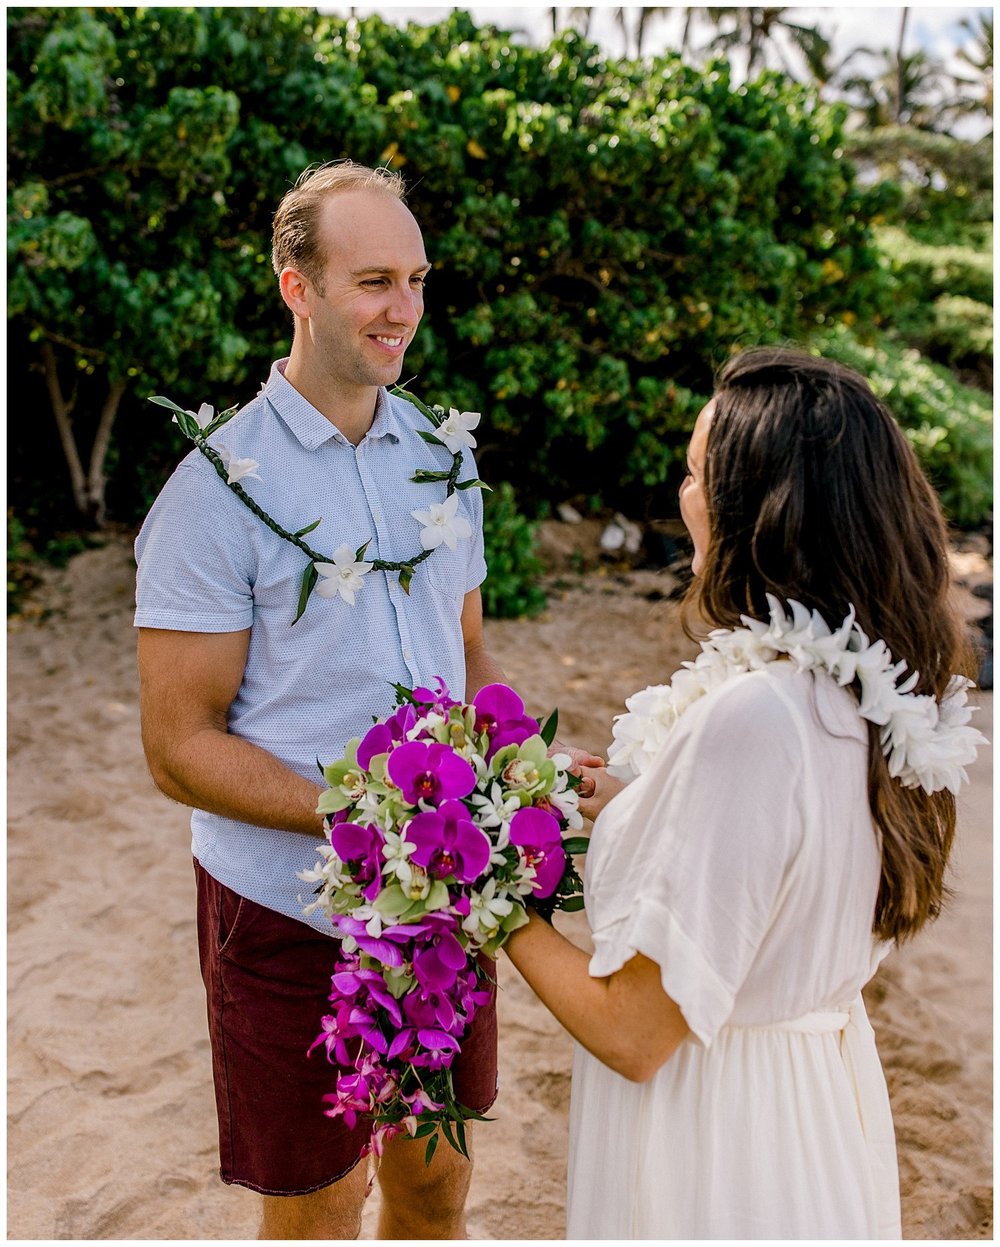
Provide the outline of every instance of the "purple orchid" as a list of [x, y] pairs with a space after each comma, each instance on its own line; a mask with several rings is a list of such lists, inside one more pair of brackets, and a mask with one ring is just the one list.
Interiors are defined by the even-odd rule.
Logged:
[[435, 1111], [441, 1110], [445, 1105], [432, 1099], [423, 1088], [419, 1087], [411, 1096], [404, 1095], [402, 1098], [411, 1108], [413, 1114], [418, 1115], [426, 1110]]
[[357, 1003], [367, 1004], [371, 1001], [385, 1010], [396, 1027], [402, 1024], [402, 1018], [399, 1003], [387, 989], [382, 975], [375, 970], [359, 968], [339, 971], [331, 976], [331, 982], [334, 990], [329, 999], [336, 1001], [341, 998], [351, 999]]
[[352, 876], [356, 882], [363, 884], [362, 895], [369, 901], [373, 900], [381, 890], [382, 880], [381, 872], [384, 838], [378, 827], [373, 825], [361, 825], [347, 822], [331, 826], [329, 835], [331, 844], [338, 857], [350, 867]]
[[416, 723], [417, 715], [412, 705], [407, 704], [401, 707], [385, 721], [374, 725], [367, 733], [358, 746], [357, 757], [358, 766], [365, 770], [370, 770], [371, 762], [375, 756], [391, 751], [395, 745], [406, 739], [406, 734]]
[[473, 883], [490, 863], [491, 845], [488, 836], [473, 823], [466, 806], [459, 800], [450, 799], [442, 802], [436, 811], [417, 814], [406, 826], [405, 837], [408, 842], [417, 846], [409, 860], [420, 866], [435, 879], [444, 879], [453, 876], [458, 883]]
[[428, 928], [423, 924], [410, 924], [384, 927], [380, 936], [370, 935], [365, 924], [360, 920], [340, 915], [337, 919], [337, 925], [344, 934], [352, 936], [362, 952], [373, 957], [386, 966], [401, 966], [405, 959], [401, 946], [405, 946], [416, 936], [420, 935]]
[[421, 939], [414, 949], [412, 957], [413, 972], [424, 991], [449, 991], [454, 984], [459, 971], [466, 965], [466, 952], [454, 934], [442, 927], [437, 932]]
[[476, 775], [471, 765], [446, 745], [438, 743], [427, 744], [420, 741], [409, 741], [398, 746], [389, 756], [387, 767], [388, 777], [399, 788], [408, 804], [416, 805], [421, 799], [435, 806], [451, 798], [461, 798], [472, 792], [476, 783]]
[[425, 710], [438, 711], [446, 716], [451, 707], [462, 706], [462, 703], [452, 698], [446, 685], [440, 676], [435, 676], [437, 692], [423, 686], [412, 689], [412, 693], [415, 701]]
[[454, 1037], [442, 1031], [431, 1029], [422, 1029], [417, 1034], [423, 1051], [413, 1058], [413, 1066], [423, 1066], [434, 1070], [450, 1065], [458, 1052], [460, 1045]]
[[[423, 993], [410, 992], [403, 1000], [403, 1011], [409, 1024], [417, 1029], [428, 1028], [444, 1030], [449, 1033], [455, 1033], [457, 1015], [455, 1007], [448, 995], [435, 991], [427, 991]], [[461, 1022], [457, 1027], [461, 1030]]]
[[507, 685], [497, 683], [485, 686], [474, 696], [473, 704], [476, 710], [475, 730], [477, 734], [485, 732], [489, 742], [485, 758], [488, 763], [498, 750], [509, 744], [520, 744], [541, 730], [538, 721], [524, 714], [524, 703], [517, 693]]
[[553, 815], [534, 807], [521, 808], [513, 817], [510, 826], [510, 842], [520, 848], [527, 864], [535, 869], [535, 877], [532, 883], [532, 892], [539, 898], [549, 897], [558, 885], [564, 873], [566, 858], [561, 839], [559, 822]]

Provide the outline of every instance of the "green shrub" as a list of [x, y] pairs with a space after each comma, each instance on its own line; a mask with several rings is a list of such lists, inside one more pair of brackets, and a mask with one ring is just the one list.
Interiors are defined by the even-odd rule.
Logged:
[[545, 569], [537, 555], [536, 524], [519, 512], [513, 488], [509, 482], [500, 482], [491, 493], [484, 493], [484, 532], [485, 554], [489, 572], [482, 588], [484, 611], [487, 616], [495, 618], [514, 618], [537, 615], [546, 605], [547, 598], [537, 584]]
[[8, 616], [19, 613], [23, 607], [25, 597], [38, 583], [38, 577], [33, 566], [37, 556], [28, 539], [27, 532], [23, 524], [12, 508], [8, 507], [7, 512], [7, 612]]
[[991, 305], [993, 301], [993, 274], [992, 245], [980, 247], [920, 243], [904, 230], [896, 227], [880, 227], [875, 234], [879, 247], [889, 259], [892, 271], [902, 279], [899, 298], [925, 304], [940, 295], [961, 296]]
[[[295, 8], [9, 9], [9, 227], [11, 340], [28, 365], [11, 381], [11, 405], [45, 411], [48, 393], [37, 367], [43, 341], [55, 351], [64, 393], [76, 395], [74, 426], [86, 446], [113, 380], [127, 381], [113, 438], [108, 503], [114, 518], [133, 520], [141, 513], [180, 452], [171, 426], [145, 399], [166, 392], [188, 407], [246, 402], [288, 342], [289, 326], [268, 262], [271, 215], [279, 198], [306, 163], [346, 156], [403, 169], [433, 265], [426, 318], [406, 363], [421, 392], [483, 415], [489, 439], [479, 455], [485, 478], [511, 481], [524, 508], [533, 500], [600, 494], [608, 505], [629, 509], [641, 488], [660, 511], [673, 504], [674, 480], [687, 435], [717, 363], [733, 345], [795, 337], [847, 315], [874, 321], [888, 311], [891, 277], [880, 264], [869, 225], [899, 198], [891, 186], [860, 187], [842, 153], [844, 110], [774, 73], [736, 85], [722, 61], [696, 71], [671, 54], [647, 63], [614, 62], [572, 34], [531, 49], [457, 11], [436, 26], [398, 29], [376, 17], [346, 21]], [[61, 507], [50, 526], [65, 526], [65, 492], [46, 489], [41, 475], [61, 452], [50, 420], [12, 424], [13, 502]]]
[[840, 327], [817, 335], [811, 343], [816, 350], [860, 371], [896, 417], [940, 496], [947, 516], [958, 526], [973, 526], [985, 522], [992, 507], [992, 409], [989, 395], [959, 383], [947, 369], [924, 360], [916, 349], [902, 347], [886, 334], [879, 334], [873, 344], [863, 344], [847, 329]]
[[993, 307], [965, 296], [940, 296], [932, 305], [930, 321], [922, 333], [913, 339], [913, 343], [924, 354], [936, 361], [963, 370], [979, 369], [984, 378], [991, 373], [993, 346]]

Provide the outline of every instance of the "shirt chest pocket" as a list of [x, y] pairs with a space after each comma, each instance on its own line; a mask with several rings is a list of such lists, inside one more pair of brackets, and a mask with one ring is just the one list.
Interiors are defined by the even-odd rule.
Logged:
[[459, 599], [464, 597], [468, 556], [468, 541], [459, 541], [454, 552], [443, 543], [434, 550], [424, 562], [418, 564], [414, 572], [413, 585], [417, 584], [418, 579], [423, 579], [432, 591], [447, 598]]

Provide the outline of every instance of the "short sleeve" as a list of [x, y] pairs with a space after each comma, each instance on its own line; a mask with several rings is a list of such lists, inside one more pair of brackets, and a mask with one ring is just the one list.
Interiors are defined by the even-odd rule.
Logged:
[[737, 678], [706, 695], [681, 718], [650, 768], [607, 807], [595, 827], [587, 867], [587, 909], [596, 945], [589, 972], [596, 977], [608, 976], [639, 952], [659, 964], [664, 990], [679, 1007], [695, 1037], [707, 1046], [725, 1023], [781, 900], [788, 873], [803, 839], [802, 784], [803, 752], [796, 710], [764, 671]]
[[253, 624], [253, 548], [244, 517], [234, 508], [243, 508], [210, 468], [206, 471], [198, 461], [187, 458], [178, 467], [154, 503], [134, 544], [137, 566], [135, 627], [216, 633], [245, 630]]

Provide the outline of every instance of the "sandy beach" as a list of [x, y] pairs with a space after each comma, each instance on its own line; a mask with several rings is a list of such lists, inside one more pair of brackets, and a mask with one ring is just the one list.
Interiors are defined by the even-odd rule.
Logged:
[[[141, 755], [131, 613], [134, 566], [126, 539], [78, 555], [64, 571], [48, 571], [26, 614], [9, 623], [8, 1056], [8, 1238], [15, 1239], [245, 1240], [256, 1236], [256, 1196], [219, 1182], [209, 1050], [197, 958], [188, 812], [155, 791]], [[961, 803], [951, 906], [935, 925], [890, 958], [866, 992], [889, 1084], [899, 1148], [905, 1238], [977, 1240], [992, 1237], [992, 765], [984, 749]], [[561, 738], [603, 751], [626, 696], [649, 683], [663, 682], [694, 647], [680, 632], [667, 572], [617, 573], [601, 567], [552, 591], [549, 610], [536, 621], [488, 621], [487, 641], [535, 714], [559, 706]], [[470, 1236], [482, 1239], [561, 1239], [571, 1041], [501, 959], [501, 1089], [492, 1124], [477, 1131], [478, 1162], [469, 1203]], [[991, 738], [992, 694], [979, 693], [977, 726]], [[576, 914], [558, 923], [583, 943], [586, 923]], [[365, 1214], [365, 1236], [374, 1234], [377, 1194]]]

